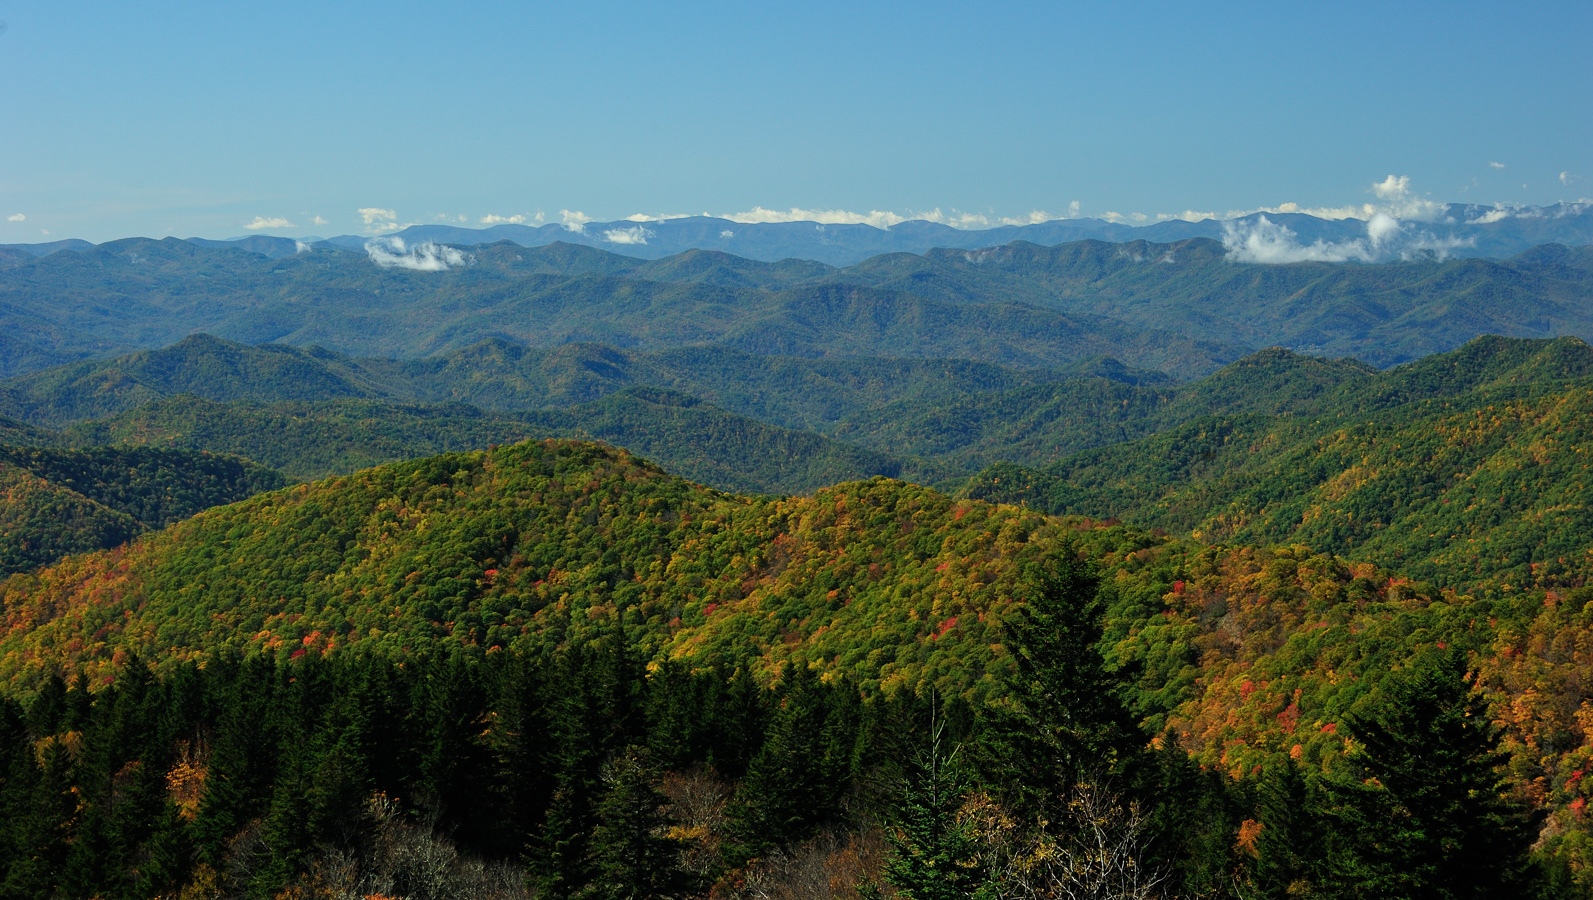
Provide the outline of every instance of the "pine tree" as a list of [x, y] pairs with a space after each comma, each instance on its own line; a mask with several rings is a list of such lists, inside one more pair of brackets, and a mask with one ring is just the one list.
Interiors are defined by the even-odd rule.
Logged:
[[1468, 684], [1463, 653], [1430, 651], [1417, 658], [1405, 673], [1391, 676], [1375, 717], [1348, 720], [1355, 745], [1338, 774], [1327, 782], [1336, 848], [1329, 882], [1341, 897], [1401, 898], [1491, 898], [1523, 895], [1530, 847], [1536, 833], [1534, 817], [1505, 798], [1501, 736], [1488, 719], [1484, 698]]
[[691, 879], [681, 866], [682, 841], [667, 835], [673, 820], [667, 813], [668, 800], [654, 786], [654, 777], [645, 748], [630, 745], [604, 768], [606, 792], [596, 811], [597, 824], [592, 833], [590, 845], [590, 868], [595, 877], [581, 896], [601, 900], [664, 900], [686, 894], [691, 885]]

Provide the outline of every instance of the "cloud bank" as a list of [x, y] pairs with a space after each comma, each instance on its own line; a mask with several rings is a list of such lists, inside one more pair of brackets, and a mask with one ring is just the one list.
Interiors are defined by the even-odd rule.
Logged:
[[374, 238], [366, 242], [364, 247], [371, 261], [382, 268], [399, 268], [417, 271], [434, 272], [471, 264], [475, 261], [472, 255], [454, 248], [432, 242], [427, 242], [408, 248], [404, 239], [394, 236]]
[[1022, 216], [996, 217], [953, 210], [948, 213], [937, 207], [927, 211], [903, 213], [875, 210], [864, 213], [838, 209], [810, 209], [794, 207], [786, 210], [775, 210], [757, 206], [744, 212], [721, 214], [716, 217], [743, 224], [764, 224], [810, 222], [822, 225], [865, 225], [884, 229], [910, 221], [925, 221], [962, 229], [982, 229], [1006, 225], [1017, 226], [1036, 224], [1063, 218], [1078, 217], [1079, 206], [1076, 201], [1069, 205], [1069, 215], [1059, 217], [1038, 209]]
[[290, 221], [281, 217], [268, 217], [257, 216], [251, 221], [242, 226], [245, 230], [281, 229], [294, 227]]
[[603, 240], [611, 243], [623, 245], [647, 245], [647, 239], [655, 234], [640, 226], [636, 226], [631, 228], [606, 230], [603, 234]]
[[397, 230], [405, 226], [398, 225], [396, 210], [382, 208], [370, 207], [356, 210], [363, 220], [366, 233], [379, 234]]
[[524, 224], [527, 220], [527, 216], [520, 214], [508, 216], [503, 216], [492, 214], [484, 215], [480, 220], [480, 224], [487, 225], [512, 224]]
[[1379, 211], [1366, 221], [1366, 238], [1333, 242], [1318, 240], [1310, 244], [1300, 243], [1296, 232], [1261, 215], [1253, 220], [1241, 220], [1225, 223], [1223, 242], [1229, 260], [1243, 263], [1282, 264], [1306, 262], [1336, 262], [1357, 261], [1366, 263], [1423, 258], [1445, 259], [1456, 248], [1473, 245], [1474, 238], [1439, 238], [1426, 231], [1412, 230], [1388, 213]]

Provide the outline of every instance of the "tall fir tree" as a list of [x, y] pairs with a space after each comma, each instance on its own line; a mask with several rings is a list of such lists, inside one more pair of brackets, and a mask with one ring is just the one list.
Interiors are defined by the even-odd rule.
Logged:
[[1112, 777], [1121, 771], [1128, 757], [1141, 742], [1131, 716], [1116, 693], [1117, 684], [1099, 649], [1104, 608], [1098, 596], [1098, 579], [1075, 547], [1067, 543], [1025, 568], [1022, 599], [1004, 625], [1006, 642], [1016, 665], [1008, 681], [1010, 705], [1003, 707], [992, 738], [986, 745], [991, 784], [1004, 784], [1008, 802], [1034, 814], [1066, 797], [1080, 781]]
[[795, 660], [787, 665], [779, 689], [779, 696], [762, 745], [748, 766], [748, 771], [726, 811], [732, 840], [726, 850], [727, 862], [736, 867], [774, 847], [807, 839], [824, 820], [833, 815], [850, 757], [838, 760], [837, 753], [851, 745], [838, 734], [829, 714], [828, 691], [811, 669]]
[[1259, 821], [1262, 827], [1255, 844], [1256, 858], [1252, 873], [1253, 885], [1263, 898], [1314, 897], [1320, 887], [1325, 857], [1327, 836], [1321, 812], [1323, 801], [1320, 789], [1295, 762], [1284, 760], [1265, 768], [1261, 775], [1259, 791]]
[[1377, 897], [1392, 900], [1456, 900], [1523, 896], [1528, 892], [1529, 849], [1536, 836], [1537, 817], [1506, 798], [1500, 734], [1488, 718], [1484, 697], [1467, 681], [1466, 657], [1458, 651], [1429, 650], [1415, 658], [1407, 670], [1390, 676], [1375, 715], [1347, 721], [1355, 745], [1336, 774], [1326, 782], [1335, 847], [1328, 880], [1331, 892], [1341, 897]]
[[592, 900], [667, 900], [687, 895], [693, 882], [681, 864], [683, 843], [667, 833], [674, 822], [667, 810], [668, 800], [655, 786], [655, 776], [646, 749], [634, 745], [624, 749], [604, 769], [605, 794], [596, 807], [596, 824], [591, 835], [589, 868], [593, 875], [590, 884], [577, 895]]
[[959, 816], [971, 781], [956, 748], [948, 751], [942, 744], [944, 727], [937, 722], [931, 725], [930, 744], [909, 766], [886, 833], [892, 855], [882, 871], [884, 881], [896, 889], [898, 896], [911, 900], [996, 900], [1000, 889], [983, 858], [984, 852], [969, 823]]

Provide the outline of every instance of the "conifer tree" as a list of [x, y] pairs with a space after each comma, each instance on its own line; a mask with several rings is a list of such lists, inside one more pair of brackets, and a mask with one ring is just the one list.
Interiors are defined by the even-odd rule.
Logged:
[[1098, 648], [1103, 610], [1095, 575], [1070, 543], [1025, 568], [1023, 601], [1005, 623], [1006, 641], [1017, 666], [1008, 683], [1011, 700], [988, 746], [991, 783], [1004, 785], [1011, 801], [1033, 812], [1067, 795], [1078, 782], [1117, 773], [1138, 741], [1133, 721], [1115, 692], [1116, 684]]
[[893, 855], [883, 870], [884, 880], [908, 900], [994, 900], [999, 890], [982, 858], [982, 850], [969, 825], [958, 816], [970, 783], [956, 749], [947, 753], [942, 746], [943, 726], [932, 725], [930, 748], [911, 764], [894, 809], [892, 827], [886, 834]]
[[796, 661], [788, 664], [780, 689], [780, 697], [768, 727], [763, 745], [751, 761], [746, 775], [727, 810], [734, 845], [727, 850], [728, 862], [738, 866], [769, 848], [805, 839], [832, 811], [842, 775], [832, 753], [838, 745], [834, 732], [827, 729], [826, 691], [811, 670]]
[[1429, 898], [1448, 900], [1520, 896], [1525, 893], [1529, 848], [1536, 836], [1535, 817], [1505, 798], [1501, 736], [1489, 720], [1483, 697], [1468, 684], [1465, 655], [1457, 651], [1428, 651], [1419, 656], [1405, 672], [1391, 676], [1375, 716], [1348, 720], [1355, 746], [1336, 775], [1327, 782], [1336, 853], [1331, 861], [1330, 887], [1342, 897]]
[[592, 883], [579, 895], [594, 900], [666, 900], [685, 895], [692, 881], [681, 865], [682, 842], [667, 834], [673, 820], [667, 813], [668, 799], [656, 789], [646, 749], [630, 745], [604, 768], [606, 792], [596, 810], [596, 824], [590, 841], [590, 868], [593, 874]]
[[1260, 792], [1259, 816], [1262, 828], [1256, 842], [1257, 856], [1253, 871], [1253, 882], [1263, 897], [1297, 897], [1312, 894], [1320, 882], [1326, 838], [1321, 815], [1322, 798], [1300, 767], [1289, 761], [1283, 761], [1263, 770]]
[[572, 646], [555, 657], [548, 688], [556, 699], [550, 712], [553, 736], [551, 762], [553, 790], [546, 815], [526, 859], [532, 883], [541, 897], [568, 898], [590, 881], [588, 843], [593, 825], [594, 804], [601, 787], [602, 763], [625, 735], [634, 715], [633, 692], [637, 681], [626, 646], [613, 637], [598, 645]]

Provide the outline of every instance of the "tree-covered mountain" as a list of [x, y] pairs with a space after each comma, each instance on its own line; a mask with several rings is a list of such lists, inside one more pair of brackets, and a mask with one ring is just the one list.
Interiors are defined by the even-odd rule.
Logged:
[[277, 344], [251, 346], [196, 333], [167, 348], [58, 367], [0, 381], [0, 411], [31, 422], [60, 426], [119, 413], [156, 399], [187, 393], [212, 401], [253, 400], [265, 402], [357, 398], [432, 403], [460, 402], [502, 413], [573, 406], [634, 385], [681, 391], [740, 413], [790, 427], [819, 429], [859, 412], [898, 399], [920, 404], [949, 403], [987, 392], [1069, 378], [1100, 377], [1131, 383], [1170, 382], [1161, 373], [1130, 369], [1111, 359], [1085, 359], [1059, 370], [1014, 369], [957, 359], [811, 358], [755, 355], [721, 346], [672, 349], [647, 353], [585, 342], [538, 349], [495, 338], [438, 356], [415, 360], [346, 357], [318, 348], [303, 349]]
[[22, 261], [0, 269], [1, 375], [22, 374], [57, 364], [161, 347], [200, 331], [241, 342], [319, 345], [350, 356], [424, 358], [499, 337], [541, 348], [585, 341], [641, 350], [722, 345], [750, 353], [816, 357], [962, 358], [1020, 367], [1052, 368], [1099, 356], [1186, 376], [1208, 373], [1251, 350], [1274, 346], [1360, 358], [1384, 366], [1451, 349], [1484, 332], [1526, 337], [1593, 336], [1585, 302], [1593, 276], [1588, 250], [1548, 244], [1506, 260], [1432, 260], [1373, 264], [1235, 263], [1220, 243], [1196, 238], [1168, 244], [1078, 242], [1049, 247], [1019, 242], [993, 248], [879, 256], [840, 270], [809, 263], [762, 263], [701, 251], [650, 262], [562, 244], [531, 248], [501, 242], [476, 248], [452, 263], [415, 263], [418, 257], [325, 247], [276, 259], [236, 247], [131, 239]]
[[1593, 532], [1593, 482], [1588, 477], [1593, 401], [1593, 351], [1582, 341], [1526, 342], [1492, 338], [1382, 373], [1361, 374], [1283, 414], [1238, 409], [1202, 417], [1136, 440], [1082, 452], [1037, 470], [1008, 463], [990, 466], [967, 485], [968, 496], [1027, 504], [1049, 512], [1113, 517], [1213, 540], [1265, 544], [1299, 543], [1359, 559], [1383, 561], [1413, 575], [1468, 589], [1511, 593], [1537, 586], [1580, 586], [1593, 571], [1587, 535]]
[[[236, 658], [268, 660], [297, 691], [318, 690], [340, 661], [410, 661], [430, 687], [396, 690], [374, 670], [342, 685], [352, 708], [247, 716], [237, 721], [296, 722], [305, 759], [246, 783], [295, 791], [289, 772], [361, 772], [359, 732], [314, 722], [403, 722], [437, 738], [449, 765], [416, 773], [475, 772], [492, 790], [445, 782], [481, 804], [505, 789], [491, 772], [546, 770], [509, 764], [519, 710], [550, 716], [563, 752], [618, 753], [589, 729], [598, 721], [684, 765], [704, 759], [682, 722], [761, 722], [711, 732], [754, 735], [772, 758], [716, 744], [736, 800], [716, 808], [753, 823], [780, 811], [761, 805], [795, 789], [814, 812], [775, 839], [799, 840], [834, 810], [830, 792], [865, 776], [857, 769], [815, 770], [806, 790], [774, 774], [785, 762], [875, 758], [810, 747], [886, 748], [890, 705], [933, 695], [972, 711], [981, 731], [1018, 683], [1088, 659], [1043, 656], [1025, 616], [1068, 614], [1093, 594], [1045, 594], [1044, 568], [1077, 553], [1098, 571], [1101, 627], [1095, 647], [1143, 742], [1160, 735], [1146, 797], [1180, 798], [1164, 811], [1187, 822], [1193, 800], [1229, 806], [1204, 808], [1210, 847], [1181, 826], [1177, 871], [1186, 886], [1205, 877], [1248, 878], [1260, 813], [1243, 792], [1274, 784], [1263, 772], [1345, 773], [1347, 746], [1441, 647], [1468, 655], [1509, 753], [1509, 792], [1554, 817], [1543, 853], [1586, 873], [1583, 773], [1593, 742], [1576, 710], [1589, 699], [1576, 670], [1588, 592], [1531, 592], [1509, 599], [1475, 599], [1299, 547], [1264, 549], [1215, 545], [963, 499], [887, 479], [842, 485], [806, 498], [748, 498], [697, 488], [620, 452], [559, 440], [394, 464], [213, 510], [113, 551], [71, 560], [0, 584], [0, 672], [14, 691], [49, 700], [27, 719], [38, 740], [58, 733], [65, 710], [87, 708], [89, 685], [149, 683], [143, 659], [178, 684], [197, 685], [187, 662], [238, 673]], [[790, 692], [810, 678], [856, 712], [808, 716]], [[522, 706], [474, 706], [531, 677], [569, 686], [551, 696], [527, 688]], [[732, 845], [764, 832], [708, 829], [733, 867], [759, 852]], [[1233, 793], [1175, 765], [1180, 748], [1236, 785]], [[196, 772], [239, 772], [249, 757], [185, 757]], [[385, 698], [425, 697], [422, 719], [390, 719]], [[195, 811], [260, 796], [240, 781], [233, 801], [194, 790]], [[645, 697], [691, 671], [706, 679], [635, 706], [617, 696]], [[62, 672], [85, 675], [75, 707], [53, 675]], [[734, 694], [737, 669], [778, 693]], [[218, 852], [247, 824], [247, 814], [211, 834]], [[539, 813], [527, 820], [544, 837], [566, 833]], [[352, 805], [369, 795], [359, 779], [338, 788]], [[302, 814], [261, 805], [259, 815], [287, 824]], [[309, 872], [310, 846], [278, 878]], [[585, 652], [629, 668], [580, 668]], [[281, 829], [264, 834], [265, 847], [290, 847]], [[714, 718], [736, 708], [753, 720]]]
[[113, 547], [146, 530], [158, 529], [210, 507], [231, 503], [287, 484], [281, 474], [237, 457], [195, 451], [129, 447], [78, 449], [0, 446], [0, 576], [54, 562], [64, 555]]
[[577, 437], [624, 446], [659, 462], [678, 475], [718, 488], [763, 493], [807, 493], [832, 483], [878, 475], [933, 481], [955, 474], [952, 470], [835, 441], [818, 434], [769, 425], [677, 393], [657, 389], [633, 388], [570, 409], [537, 411], [514, 416], [487, 413], [463, 404], [401, 404], [368, 400], [348, 400], [217, 403], [186, 394], [150, 403], [105, 419], [80, 424], [64, 430], [59, 439], [73, 446], [126, 445], [181, 448], [242, 455], [300, 480], [348, 473], [382, 463], [524, 440], [529, 437]]
[[[560, 224], [501, 224], [483, 228], [431, 224], [409, 226], [393, 235], [412, 245], [429, 242], [471, 247], [505, 241], [532, 249], [559, 243], [581, 248], [621, 252], [638, 262], [668, 258], [696, 251], [796, 266], [815, 263], [844, 267], [886, 253], [923, 253], [936, 248], [978, 249], [1020, 241], [1044, 245], [1089, 240], [1128, 243], [1137, 241], [1168, 242], [1198, 238], [1217, 239], [1256, 228], [1262, 219], [1290, 230], [1302, 244], [1350, 242], [1367, 238], [1367, 223], [1360, 219], [1325, 219], [1303, 213], [1255, 213], [1235, 219], [1171, 220], [1142, 225], [1092, 218], [1075, 218], [989, 228], [959, 228], [924, 220], [912, 220], [881, 228], [872, 225], [807, 222], [741, 222], [704, 215], [642, 222], [628, 220], [571, 227]], [[1505, 207], [1451, 203], [1429, 219], [1403, 223], [1453, 256], [1502, 258], [1551, 241], [1575, 246], [1593, 243], [1593, 209], [1585, 201], [1540, 207]], [[230, 240], [189, 238], [187, 242], [206, 247], [240, 248], [278, 259], [303, 252], [300, 239], [256, 235]], [[79, 239], [35, 244], [0, 245], [0, 253], [15, 252], [19, 261], [64, 250], [83, 251], [94, 245]], [[358, 250], [370, 237], [345, 234], [325, 240], [308, 238], [314, 244]]]

